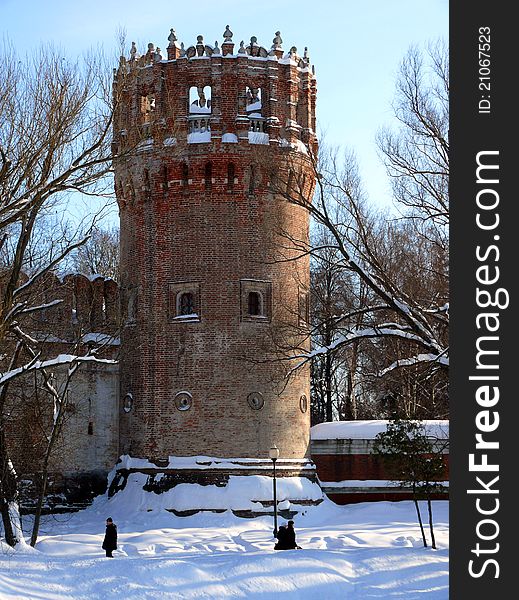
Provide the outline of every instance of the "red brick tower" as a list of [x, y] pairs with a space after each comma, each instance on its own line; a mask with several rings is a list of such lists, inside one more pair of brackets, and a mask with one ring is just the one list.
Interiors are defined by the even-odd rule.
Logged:
[[114, 124], [115, 182], [121, 221], [121, 292], [122, 320], [120, 382], [121, 389], [120, 452], [164, 465], [169, 456], [196, 456], [266, 458], [273, 443], [279, 447], [282, 459], [306, 459], [309, 451], [309, 370], [304, 368], [287, 381], [278, 350], [280, 345], [300, 344], [308, 319], [309, 259], [292, 260], [299, 252], [287, 246], [286, 234], [304, 242], [308, 239], [308, 214], [304, 209], [286, 200], [273, 184], [272, 173], [298, 179], [307, 198], [314, 192], [314, 177], [310, 155], [316, 151], [315, 120], [316, 82], [306, 54], [302, 59], [294, 48], [285, 54], [278, 31], [270, 51], [260, 46], [255, 37], [236, 48], [227, 26], [221, 47], [207, 45], [199, 35], [196, 44], [185, 49], [171, 29], [166, 57], [150, 43], [146, 54], [140, 57], [133, 43], [129, 60], [122, 58], [114, 79], [114, 96], [120, 101]]

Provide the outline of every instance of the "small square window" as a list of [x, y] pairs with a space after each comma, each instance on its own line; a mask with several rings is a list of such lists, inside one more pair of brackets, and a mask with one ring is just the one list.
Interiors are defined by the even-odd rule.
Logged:
[[241, 311], [241, 318], [244, 321], [259, 322], [268, 322], [271, 318], [271, 282], [258, 280], [245, 279], [240, 281]]
[[200, 284], [196, 282], [169, 283], [168, 314], [168, 320], [178, 322], [195, 322], [200, 321], [201, 312], [200, 299]]

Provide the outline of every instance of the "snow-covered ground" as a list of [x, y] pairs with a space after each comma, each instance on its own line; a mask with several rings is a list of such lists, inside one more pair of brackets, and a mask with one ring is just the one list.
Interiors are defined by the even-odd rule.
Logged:
[[[98, 497], [92, 506], [77, 514], [46, 516], [36, 550], [28, 547], [14, 551], [2, 544], [0, 556], [0, 600], [190, 599], [217, 600], [231, 598], [261, 599], [350, 600], [390, 599], [394, 598], [440, 600], [448, 599], [448, 502], [434, 502], [437, 550], [423, 548], [413, 503], [407, 501], [368, 503], [340, 507], [327, 500], [294, 519], [300, 550], [273, 551], [272, 517], [245, 519], [236, 517], [230, 512], [179, 517], [158, 508], [142, 510], [142, 506], [127, 501], [128, 496], [116, 494], [115, 498]], [[119, 529], [119, 548], [112, 559], [105, 558], [101, 547], [106, 516], [112, 516]]]

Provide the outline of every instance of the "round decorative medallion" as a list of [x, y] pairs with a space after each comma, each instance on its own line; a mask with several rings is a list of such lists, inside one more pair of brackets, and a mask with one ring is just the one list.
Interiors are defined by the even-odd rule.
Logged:
[[248, 395], [247, 400], [248, 403], [250, 407], [254, 410], [260, 410], [263, 408], [264, 404], [264, 399], [262, 394], [258, 392], [253, 392]]
[[126, 394], [123, 400], [123, 411], [126, 413], [132, 412], [131, 411], [133, 407], [133, 397], [131, 393], [127, 393], [129, 394]]
[[306, 396], [307, 395], [302, 394], [300, 398], [300, 409], [302, 413], [306, 413], [308, 409], [308, 400]]
[[192, 405], [192, 396], [189, 392], [183, 391], [177, 393], [175, 397], [175, 404], [177, 409], [181, 411], [185, 411], [190, 409]]

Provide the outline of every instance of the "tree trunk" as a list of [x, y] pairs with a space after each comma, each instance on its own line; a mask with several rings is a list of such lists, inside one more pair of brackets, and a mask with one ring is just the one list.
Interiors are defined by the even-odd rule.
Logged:
[[428, 497], [427, 501], [428, 507], [429, 521], [429, 525], [431, 536], [431, 544], [433, 549], [436, 549], [435, 537], [434, 534], [433, 525], [432, 506], [430, 497]]
[[41, 483], [40, 492], [38, 498], [37, 506], [35, 512], [30, 544], [33, 548], [37, 541], [43, 505], [46, 493], [48, 474], [47, 468], [45, 468], [41, 475]]
[[328, 352], [325, 357], [325, 373], [326, 391], [325, 389], [326, 397], [326, 422], [330, 422], [333, 421], [332, 392], [332, 367], [331, 363], [332, 361], [331, 357]]
[[2, 497], [0, 500], [0, 509], [4, 531], [5, 539], [6, 543], [13, 548], [16, 544], [16, 540], [11, 522], [11, 517], [9, 509], [9, 505], [7, 501]]
[[0, 508], [6, 543], [13, 547], [23, 540], [18, 508], [18, 493], [16, 475], [8, 453], [3, 426], [0, 427]]
[[413, 489], [413, 499], [416, 509], [418, 519], [422, 535], [423, 543], [424, 547], [428, 547], [427, 543], [423, 524], [420, 511], [418, 502], [415, 494]]
[[31, 537], [30, 545], [34, 547], [37, 541], [42, 510], [47, 488], [48, 480], [49, 464], [55, 443], [58, 437], [63, 422], [68, 396], [68, 388], [72, 377], [79, 367], [78, 363], [75, 363], [73, 367], [69, 367], [66, 382], [60, 394], [53, 387], [45, 370], [41, 370], [43, 375], [47, 389], [53, 396], [54, 404], [54, 410], [58, 412], [54, 419], [52, 428], [43, 459], [41, 478], [41, 484]]

